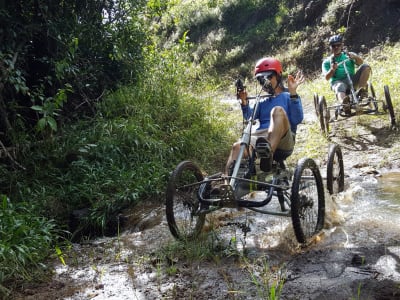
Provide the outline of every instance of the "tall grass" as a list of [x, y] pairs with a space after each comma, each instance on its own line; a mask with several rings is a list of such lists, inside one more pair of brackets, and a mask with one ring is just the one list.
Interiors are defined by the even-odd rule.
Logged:
[[108, 94], [104, 100], [98, 104], [96, 118], [82, 119], [71, 125], [63, 127], [60, 135], [50, 138], [43, 143], [29, 149], [20, 161], [27, 169], [12, 172], [11, 180], [5, 184], [11, 187], [7, 192], [14, 201], [28, 201], [36, 205], [42, 215], [55, 219], [63, 229], [68, 229], [69, 217], [74, 210], [83, 209], [87, 210], [75, 229], [85, 233], [106, 234], [114, 232], [119, 221], [118, 216], [123, 209], [145, 199], [162, 199], [169, 174], [180, 161], [188, 159], [198, 162], [206, 171], [213, 172], [222, 170], [233, 138], [229, 131], [230, 118], [224, 118], [228, 110], [214, 99], [211, 85], [205, 74], [201, 74], [201, 78], [206, 80], [199, 80], [199, 71], [191, 62], [188, 53], [189, 45], [183, 37], [178, 44], [168, 49], [158, 49], [156, 45], [147, 49], [147, 70], [135, 86], [125, 86]]
[[31, 280], [37, 276], [39, 270], [44, 270], [43, 260], [50, 254], [55, 233], [55, 223], [44, 218], [33, 215], [31, 211], [36, 209], [26, 203], [12, 204], [5, 195], [0, 195], [0, 298], [7, 295], [9, 291], [3, 284], [10, 281]]

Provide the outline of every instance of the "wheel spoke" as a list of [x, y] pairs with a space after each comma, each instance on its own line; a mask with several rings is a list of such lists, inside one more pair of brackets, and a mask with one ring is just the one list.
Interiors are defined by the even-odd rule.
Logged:
[[305, 243], [315, 234], [322, 229], [324, 222], [325, 204], [322, 179], [318, 167], [312, 159], [305, 158], [300, 160], [296, 168], [292, 184], [291, 205], [291, 213], [293, 226], [297, 240], [301, 243]]
[[327, 169], [327, 188], [330, 194], [335, 194], [344, 191], [344, 175], [343, 156], [339, 145], [335, 144], [331, 144], [329, 149]]
[[301, 187], [299, 192], [300, 198], [300, 217], [301, 227], [303, 228], [304, 234], [306, 238], [310, 238], [315, 232], [317, 226], [318, 216], [318, 194], [314, 177], [312, 177], [312, 180], [309, 179], [301, 183]]
[[168, 224], [171, 232], [177, 239], [183, 240], [196, 238], [200, 232], [205, 220], [204, 214], [197, 214], [199, 207], [198, 191], [203, 178], [203, 176], [198, 167], [190, 161], [185, 161], [180, 163], [170, 177], [166, 194], [166, 212]]

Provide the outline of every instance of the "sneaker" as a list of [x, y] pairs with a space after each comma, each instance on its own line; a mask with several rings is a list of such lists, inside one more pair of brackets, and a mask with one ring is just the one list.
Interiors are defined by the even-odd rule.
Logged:
[[360, 87], [356, 93], [358, 96], [360, 100], [368, 98], [368, 88], [366, 87], [362, 87], [361, 89]]
[[257, 154], [260, 158], [260, 169], [265, 172], [267, 172], [271, 171], [272, 167], [272, 162], [273, 160], [271, 147], [268, 141], [264, 138], [258, 138], [256, 142], [256, 150]]
[[342, 104], [342, 109], [344, 113], [346, 116], [350, 116], [351, 114], [350, 100], [349, 96], [347, 96], [343, 99]]

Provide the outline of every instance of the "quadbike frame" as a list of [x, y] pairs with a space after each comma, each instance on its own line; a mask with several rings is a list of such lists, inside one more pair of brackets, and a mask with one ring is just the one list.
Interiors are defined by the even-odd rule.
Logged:
[[[396, 127], [396, 123], [394, 110], [388, 86], [384, 85], [385, 100], [378, 100], [375, 93], [372, 83], [368, 82], [369, 91], [370, 95], [366, 98], [360, 98], [359, 91], [355, 91], [352, 79], [347, 68], [346, 62], [352, 59], [348, 58], [338, 64], [338, 66], [343, 64], [347, 79], [350, 85], [348, 94], [349, 96], [349, 104], [340, 104], [328, 106], [324, 96], [317, 97], [319, 96], [314, 93], [314, 103], [317, 116], [320, 122], [321, 130], [328, 134], [329, 132], [329, 122], [332, 121], [330, 111], [334, 110], [335, 120], [337, 120], [339, 115], [346, 117], [351, 117], [342, 113], [344, 106], [348, 106], [349, 111], [355, 108], [355, 114], [368, 113], [378, 113], [379, 110], [378, 103], [382, 103], [383, 112], [388, 110], [391, 124], [389, 128], [393, 129]], [[361, 107], [371, 107], [368, 109], [363, 111]]]
[[[249, 149], [255, 112], [257, 111], [261, 98], [270, 95], [260, 95], [261, 91], [258, 96], [247, 99], [256, 99], [252, 115], [243, 130], [240, 142], [240, 150], [233, 169], [232, 175], [228, 176], [220, 173], [205, 177], [199, 167], [191, 161], [182, 161], [171, 175], [167, 188], [166, 197], [166, 212], [168, 224], [171, 232], [174, 237], [181, 240], [195, 239], [200, 233], [205, 221], [205, 215], [223, 207], [244, 207], [265, 214], [291, 217], [296, 238], [299, 243], [306, 243], [310, 238], [321, 230], [324, 224], [325, 212], [325, 203], [324, 188], [321, 175], [318, 167], [313, 159], [307, 158], [300, 159], [296, 167], [292, 181], [291, 179], [292, 173], [286, 168], [284, 160], [275, 162], [272, 173], [262, 173], [257, 175], [265, 180], [257, 180], [245, 178], [244, 174], [255, 167], [255, 160], [254, 153], [245, 158], [245, 151]], [[265, 191], [265, 198], [261, 201], [242, 198], [252, 191]], [[274, 195], [278, 198], [281, 211], [260, 209], [270, 203]], [[218, 186], [218, 193], [214, 195], [212, 190], [215, 185]], [[273, 179], [266, 180], [267, 175]]]
[[[200, 186], [199, 193], [200, 203], [212, 206], [210, 211], [219, 209], [220, 204], [226, 207], [245, 207], [261, 213], [275, 215], [286, 216], [290, 216], [291, 212], [285, 208], [285, 202], [290, 205], [290, 196], [289, 192], [290, 188], [289, 184], [290, 172], [286, 167], [284, 161], [278, 162], [271, 175], [272, 179], [268, 182], [244, 178], [243, 176], [246, 172], [255, 168], [255, 150], [250, 158], [243, 159], [246, 149], [249, 154], [249, 149], [253, 123], [254, 125], [254, 113], [258, 108], [260, 99], [271, 95], [265, 95], [254, 97], [248, 97], [248, 99], [252, 99], [256, 98], [253, 114], [247, 122], [240, 141], [240, 148], [238, 156], [235, 162], [232, 174], [228, 176], [217, 174], [206, 178], [206, 180], [221, 182], [229, 180], [229, 185], [223, 184], [219, 186], [220, 194], [218, 198], [205, 198], [204, 193], [207, 183]], [[248, 200], [250, 199], [242, 200], [240, 194], [256, 191], [269, 191], [263, 201]], [[273, 196], [278, 196], [281, 208], [281, 212], [278, 211], [264, 210], [257, 209], [257, 207], [262, 207], [266, 205], [271, 201]], [[265, 177], [269, 174], [263, 172], [260, 175]]]

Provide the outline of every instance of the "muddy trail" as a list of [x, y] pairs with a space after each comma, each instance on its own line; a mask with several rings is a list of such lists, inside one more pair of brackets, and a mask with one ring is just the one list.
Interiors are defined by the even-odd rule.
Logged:
[[[300, 247], [295, 241], [290, 218], [266, 215], [247, 210], [224, 209], [210, 215], [215, 228], [206, 241], [184, 247], [175, 242], [168, 229], [163, 203], [145, 202], [125, 213], [130, 221], [117, 237], [101, 238], [81, 244], [75, 244], [63, 254], [65, 266], [57, 259], [53, 260], [54, 273], [49, 281], [39, 284], [25, 285], [13, 294], [13, 299], [334, 299], [400, 299], [400, 200], [400, 170], [399, 141], [398, 132], [389, 130], [386, 120], [379, 119], [367, 124], [356, 124], [357, 134], [345, 130], [341, 124], [336, 124], [330, 142], [338, 143], [342, 148], [345, 168], [345, 191], [335, 196], [326, 195], [326, 223], [323, 230], [309, 245]], [[308, 115], [298, 134], [297, 151], [307, 142], [307, 130], [316, 123], [313, 115]], [[323, 175], [326, 161], [320, 160], [319, 164]], [[350, 122], [360, 122], [356, 118], [347, 120], [346, 128]]]

